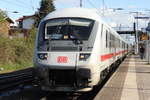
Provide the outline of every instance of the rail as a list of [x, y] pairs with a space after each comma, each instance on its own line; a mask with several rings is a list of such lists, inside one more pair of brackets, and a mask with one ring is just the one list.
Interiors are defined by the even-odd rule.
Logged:
[[17, 86], [21, 84], [23, 84], [29, 82], [33, 82], [34, 80], [33, 74], [32, 71], [33, 73], [33, 68], [28, 68], [26, 69], [17, 71], [9, 73], [1, 74], [0, 75], [0, 91], [5, 90], [9, 88], [11, 88], [15, 86]]

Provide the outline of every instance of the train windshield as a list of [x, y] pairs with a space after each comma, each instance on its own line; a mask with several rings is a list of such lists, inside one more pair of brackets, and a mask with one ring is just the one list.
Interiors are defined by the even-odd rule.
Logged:
[[75, 39], [88, 40], [90, 34], [93, 26], [94, 21], [89, 19], [77, 18], [63, 18], [61, 19], [56, 19], [50, 20], [46, 23], [45, 27], [46, 25], [45, 30], [45, 39], [58, 40], [68, 40]]

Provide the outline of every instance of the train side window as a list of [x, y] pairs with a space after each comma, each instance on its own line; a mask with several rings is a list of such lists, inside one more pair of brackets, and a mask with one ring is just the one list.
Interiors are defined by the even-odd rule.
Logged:
[[114, 35], [113, 38], [113, 44], [114, 42], [113, 46], [115, 49], [115, 47], [116, 43], [115, 45], [116, 41], [116, 37]]
[[112, 44], [111, 40], [112, 36], [110, 32], [109, 43], [109, 44], [110, 49]]
[[123, 41], [123, 48], [124, 50], [125, 43]]
[[112, 42], [113, 44], [112, 46], [114, 49], [115, 45], [115, 38], [113, 34], [112, 36]]
[[120, 48], [123, 48], [121, 47], [122, 45], [122, 41], [120, 39]]
[[101, 26], [101, 39], [103, 35], [103, 23]]
[[118, 39], [118, 48], [120, 48], [120, 39]]
[[110, 48], [116, 47], [115, 46], [115, 36], [111, 34], [113, 33], [110, 33], [110, 34]]
[[117, 40], [115, 36], [114, 37], [114, 45], [113, 45], [115, 49], [116, 47], [116, 45], [117, 41], [116, 43]]
[[118, 39], [116, 37], [115, 45], [116, 43], [115, 47], [116, 46], [117, 49], [118, 47]]
[[106, 49], [108, 46], [108, 31], [106, 29]]
[[110, 49], [112, 44], [111, 37], [111, 31], [109, 34], [109, 47]]

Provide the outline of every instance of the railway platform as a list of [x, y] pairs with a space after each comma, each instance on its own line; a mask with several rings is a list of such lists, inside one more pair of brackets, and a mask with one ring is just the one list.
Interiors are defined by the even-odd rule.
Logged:
[[98, 96], [95, 96], [94, 100], [150, 100], [150, 66], [145, 60], [139, 59], [141, 58], [137, 55], [132, 55], [130, 56], [129, 56], [121, 63], [119, 67], [116, 71], [107, 82], [101, 90], [97, 95]]

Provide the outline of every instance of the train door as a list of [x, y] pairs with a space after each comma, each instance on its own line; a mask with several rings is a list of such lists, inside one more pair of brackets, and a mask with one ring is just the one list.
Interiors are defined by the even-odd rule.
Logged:
[[113, 61], [115, 61], [117, 56], [117, 39], [114, 35], [114, 41], [113, 39], [114, 43], [113, 50], [114, 56], [113, 57]]
[[106, 62], [104, 55], [105, 57], [106, 52], [107, 54], [106, 45], [106, 27], [103, 23], [101, 26], [101, 30], [100, 41], [100, 64], [99, 62], [100, 66], [100, 70], [104, 69], [102, 68], [105, 67], [105, 60]]
[[109, 39], [109, 33], [108, 29], [104, 24], [103, 27], [101, 34], [102, 34], [101, 37], [101, 45], [100, 43], [101, 47], [101, 65], [105, 67], [107, 66], [105, 65], [108, 65], [110, 57], [109, 48], [109, 41], [108, 43]]
[[108, 47], [107, 38], [108, 40], [107, 34], [107, 30], [106, 26], [102, 24], [101, 37], [100, 48], [101, 46], [101, 59], [102, 63], [108, 59], [105, 59], [105, 55], [108, 53], [108, 49], [107, 51]]

